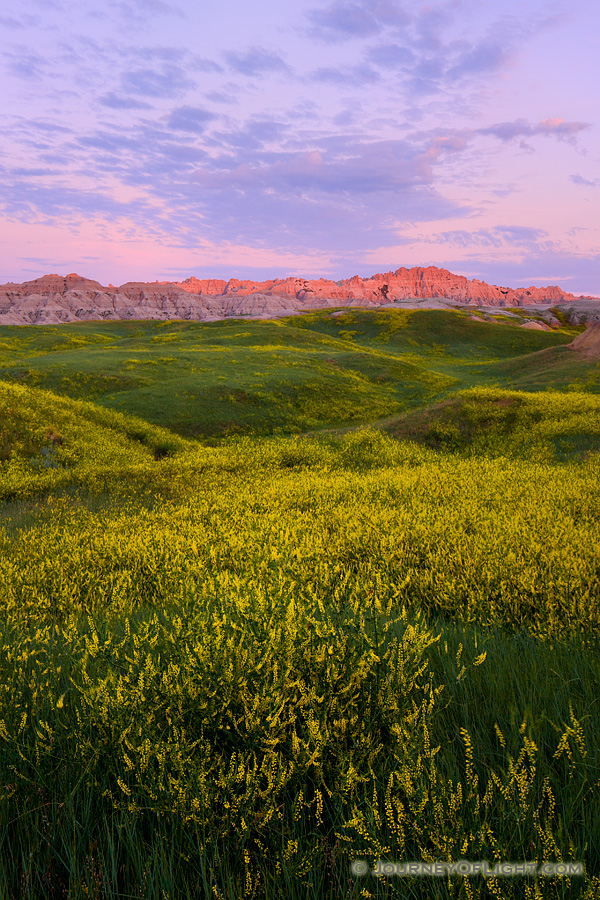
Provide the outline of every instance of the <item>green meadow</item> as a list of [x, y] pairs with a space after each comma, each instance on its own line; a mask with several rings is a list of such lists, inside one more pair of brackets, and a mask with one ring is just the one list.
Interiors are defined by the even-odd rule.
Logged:
[[563, 348], [578, 332], [571, 327], [550, 333], [472, 321], [466, 314], [445, 311], [349, 310], [337, 317], [326, 311], [271, 321], [228, 320], [205, 324], [185, 322], [96, 322], [50, 327], [5, 327], [0, 330], [0, 380], [42, 388], [75, 399], [91, 400], [105, 408], [135, 415], [187, 438], [216, 440], [236, 434], [298, 434], [323, 428], [371, 422], [429, 404], [457, 389], [488, 385], [538, 391], [546, 388], [600, 390], [600, 365], [572, 360], [572, 352]]
[[[152, 900], [331, 900], [345, 898], [596, 900], [600, 886], [600, 362], [565, 347], [581, 329], [529, 331], [499, 317], [496, 324], [474, 321], [460, 311], [330, 310], [272, 321], [86, 323], [56, 327], [0, 327], [0, 898], [148, 898]], [[532, 863], [534, 874], [373, 875], [392, 863], [457, 863]]]

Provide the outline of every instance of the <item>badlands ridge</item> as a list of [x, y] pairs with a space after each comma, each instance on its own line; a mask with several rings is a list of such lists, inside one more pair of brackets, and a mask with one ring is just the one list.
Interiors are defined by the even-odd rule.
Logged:
[[363, 279], [358, 276], [336, 282], [323, 279], [286, 278], [260, 282], [250, 281], [189, 278], [182, 282], [127, 283], [120, 286], [106, 286], [73, 273], [65, 276], [48, 275], [20, 284], [8, 283], [0, 286], [0, 325], [53, 324], [90, 320], [173, 319], [208, 321], [240, 316], [270, 318], [324, 308], [397, 306], [407, 308], [436, 308], [477, 307], [485, 309], [532, 306], [563, 309], [573, 323], [600, 321], [600, 298], [575, 297], [556, 286], [511, 289], [468, 279], [437, 267], [401, 269]]

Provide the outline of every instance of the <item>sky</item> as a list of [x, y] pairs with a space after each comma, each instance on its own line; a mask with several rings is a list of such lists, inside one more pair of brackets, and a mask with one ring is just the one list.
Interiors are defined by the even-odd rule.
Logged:
[[600, 295], [600, 9], [596, 0], [341, 0], [249, 3], [245, 0], [28, 0], [27, 5], [7, 4], [0, 13], [0, 282], [29, 280], [45, 274], [74, 272], [107, 284], [200, 277], [266, 279], [293, 276], [339, 279], [416, 266], [441, 266], [461, 275], [511, 287], [556, 284], [575, 294]]

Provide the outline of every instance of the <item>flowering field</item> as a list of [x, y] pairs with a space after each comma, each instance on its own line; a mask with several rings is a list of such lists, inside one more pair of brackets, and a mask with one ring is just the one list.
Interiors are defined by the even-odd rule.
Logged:
[[[600, 893], [600, 728], [598, 716], [600, 609], [600, 397], [574, 392], [532, 394], [480, 389], [459, 393], [446, 404], [387, 424], [392, 437], [372, 428], [312, 439], [237, 437], [217, 447], [204, 446], [133, 417], [30, 387], [0, 384], [2, 458], [0, 478], [0, 898], [7, 898], [323, 898], [596, 898]], [[388, 861], [583, 861], [584, 877], [381, 877], [353, 875], [350, 863]]]

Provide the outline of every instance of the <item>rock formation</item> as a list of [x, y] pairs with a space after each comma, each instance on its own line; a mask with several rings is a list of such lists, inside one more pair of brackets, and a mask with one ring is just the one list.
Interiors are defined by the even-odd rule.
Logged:
[[521, 324], [520, 328], [521, 327], [533, 330], [538, 330], [549, 331], [552, 329], [548, 325], [535, 321], [529, 321]]
[[561, 303], [556, 305], [556, 309], [563, 314], [569, 325], [581, 325], [592, 324], [600, 322], [600, 300], [597, 298], [580, 298], [567, 303]]
[[575, 300], [574, 295], [564, 292], [557, 286], [510, 289], [456, 275], [442, 268], [432, 267], [407, 269], [402, 267], [394, 272], [380, 273], [366, 279], [357, 276], [337, 282], [322, 279], [310, 280], [299, 278], [278, 279], [262, 282], [231, 280], [225, 281], [190, 278], [176, 286], [193, 294], [247, 295], [259, 292], [266, 294], [285, 294], [302, 301], [309, 296], [341, 300], [365, 300], [378, 305], [391, 301], [422, 298], [444, 298], [460, 301], [467, 305], [520, 306], [532, 303], [554, 303]]
[[561, 304], [565, 308], [579, 304], [595, 304], [600, 310], [600, 300], [578, 299], [555, 286], [510, 289], [463, 277], [435, 267], [402, 269], [364, 279], [357, 276], [337, 282], [324, 279], [310, 280], [299, 278], [276, 279], [264, 282], [190, 278], [180, 283], [161, 282], [147, 283], [130, 282], [117, 287], [104, 285], [73, 273], [63, 276], [52, 274], [21, 284], [8, 283], [0, 286], [0, 324], [51, 324], [84, 320], [171, 319], [210, 321], [234, 316], [269, 317], [294, 314], [309, 310], [345, 306], [371, 308], [398, 303], [426, 308], [451, 308], [457, 305], [484, 307], [523, 307], [533, 304]]
[[572, 349], [592, 355], [600, 355], [600, 324], [593, 324], [580, 334], [567, 346]]

